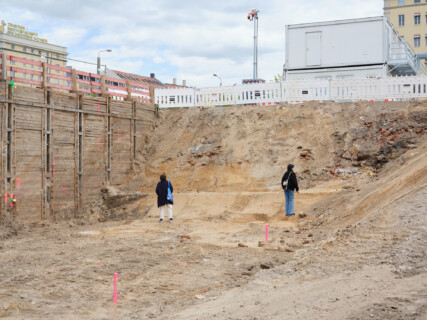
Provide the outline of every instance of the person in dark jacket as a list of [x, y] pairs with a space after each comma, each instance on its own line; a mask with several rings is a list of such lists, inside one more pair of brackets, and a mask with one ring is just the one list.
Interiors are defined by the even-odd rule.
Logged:
[[294, 191], [299, 192], [299, 189], [296, 175], [294, 171], [293, 170], [294, 166], [293, 164], [289, 164], [287, 168], [287, 170], [283, 176], [281, 182], [282, 187], [284, 190], [286, 202], [286, 216], [293, 216], [294, 214]]
[[166, 174], [162, 174], [161, 176], [160, 174], [160, 182], [158, 182], [156, 189], [156, 193], [158, 197], [157, 200], [158, 207], [160, 208], [160, 218], [159, 223], [162, 223], [164, 219], [164, 211], [167, 206], [169, 220], [172, 224], [173, 221], [172, 212], [173, 199], [172, 201], [167, 199], [168, 193], [168, 189], [169, 187], [172, 194], [173, 192], [173, 187], [171, 183], [166, 179]]

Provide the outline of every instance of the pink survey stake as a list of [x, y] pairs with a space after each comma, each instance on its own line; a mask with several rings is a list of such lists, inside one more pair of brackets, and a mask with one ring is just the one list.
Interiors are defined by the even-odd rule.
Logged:
[[265, 230], [265, 241], [267, 244], [268, 240], [268, 225], [266, 225]]
[[114, 304], [117, 304], [117, 287], [118, 273], [115, 273], [114, 276]]

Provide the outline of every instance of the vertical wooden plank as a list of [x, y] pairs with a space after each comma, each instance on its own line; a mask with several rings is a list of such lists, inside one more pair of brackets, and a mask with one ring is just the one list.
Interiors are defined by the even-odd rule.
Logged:
[[130, 101], [131, 101], [132, 97], [131, 87], [130, 82], [129, 80], [126, 80], [127, 92], [127, 99], [125, 100]]
[[40, 220], [42, 211], [43, 184], [42, 173], [42, 149], [43, 141], [42, 137], [43, 109], [18, 105], [16, 108], [16, 140], [15, 144], [16, 154], [16, 177], [20, 182], [19, 190], [14, 188], [17, 195], [17, 219], [22, 222], [35, 222]]
[[[0, 225], [4, 224], [5, 209], [4, 198], [5, 171], [4, 165], [5, 145], [5, 111], [6, 104], [0, 102], [0, 161]], [[0, 97], [6, 98], [6, 82], [0, 82]]]
[[150, 86], [149, 88], [150, 100], [153, 105], [155, 102], [155, 90], [154, 86]]
[[76, 70], [74, 69], [72, 69], [72, 82], [73, 92], [77, 93], [78, 89], [77, 84], [76, 78], [77, 80]]
[[54, 207], [54, 214], [56, 219], [73, 219], [75, 215], [75, 118], [75, 114], [70, 112], [55, 110], [52, 116], [52, 133], [53, 142], [51, 147], [55, 156], [55, 173], [52, 179], [52, 188], [55, 194], [54, 201], [51, 202]]
[[131, 154], [130, 156], [132, 161], [131, 162], [131, 168], [134, 169], [134, 165], [136, 152], [135, 148], [136, 146], [136, 124], [135, 120], [136, 114], [136, 101], [133, 101], [132, 106], [132, 111], [131, 128], [130, 132], [131, 136], [131, 143], [130, 150]]
[[102, 75], [101, 78], [101, 84], [102, 96], [105, 96], [106, 94], [105, 79], [105, 75]]
[[42, 65], [42, 88], [46, 88], [47, 76], [46, 62], [43, 62]]

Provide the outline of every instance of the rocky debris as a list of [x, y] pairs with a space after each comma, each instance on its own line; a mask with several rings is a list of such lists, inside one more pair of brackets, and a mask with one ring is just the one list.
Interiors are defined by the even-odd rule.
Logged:
[[264, 247], [265, 246], [265, 242], [263, 241], [258, 241], [258, 247]]
[[190, 149], [191, 156], [194, 158], [211, 157], [215, 155], [219, 155], [222, 151], [222, 147], [221, 145], [217, 146], [214, 147], [211, 142], [206, 142], [208, 143], [202, 143], [198, 145], [191, 148]]
[[113, 187], [105, 187], [101, 189], [103, 204], [107, 210], [112, 209], [118, 208], [122, 207], [131, 203], [142, 199], [148, 196], [147, 194], [142, 194], [139, 192], [131, 194], [126, 194], [121, 192]]
[[238, 243], [238, 247], [248, 247], [246, 244], [242, 243]]
[[286, 245], [290, 247], [291, 248], [298, 249], [302, 247], [302, 241], [297, 239], [289, 239], [286, 241]]
[[313, 156], [312, 155], [312, 150], [310, 149], [304, 149], [303, 152], [300, 153], [300, 159], [305, 160], [314, 160]]
[[266, 269], [270, 269], [274, 267], [275, 266], [271, 263], [261, 263], [260, 266], [260, 268], [265, 270]]
[[191, 239], [191, 236], [189, 235], [181, 235], [180, 238], [183, 239]]
[[308, 216], [304, 213], [299, 213], [299, 215], [297, 215], [301, 218], [304, 218]]

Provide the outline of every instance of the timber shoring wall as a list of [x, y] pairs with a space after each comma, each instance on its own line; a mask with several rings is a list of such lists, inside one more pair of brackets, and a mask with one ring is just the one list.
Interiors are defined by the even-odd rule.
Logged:
[[[0, 194], [2, 198], [0, 202], [0, 225], [11, 220], [27, 223], [36, 222], [46, 218], [61, 219], [71, 219], [79, 216], [98, 197], [101, 187], [109, 185], [120, 185], [131, 175], [136, 153], [135, 146], [141, 146], [146, 136], [151, 134], [157, 114], [156, 105], [132, 101], [118, 101], [108, 97], [95, 97], [79, 94], [65, 93], [51, 89], [43, 89], [19, 86], [14, 88], [7, 82], [0, 82], [0, 130], [1, 150], [0, 163], [1, 173]], [[10, 201], [12, 193], [17, 200], [14, 208]]]

